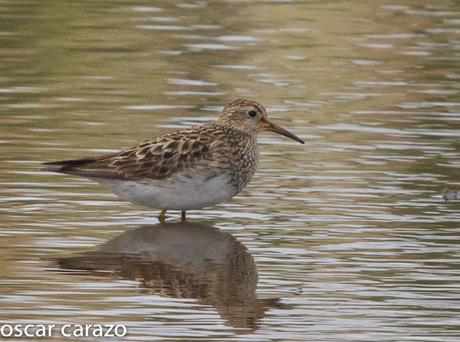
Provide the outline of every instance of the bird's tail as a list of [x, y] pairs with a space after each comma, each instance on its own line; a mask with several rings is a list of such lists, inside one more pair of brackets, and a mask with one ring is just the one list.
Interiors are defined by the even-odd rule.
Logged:
[[53, 162], [49, 162], [43, 163], [44, 167], [40, 169], [42, 170], [40, 171], [59, 172], [64, 173], [69, 171], [77, 167], [82, 166], [91, 162], [95, 160], [92, 158], [83, 158], [85, 159], [69, 160], [59, 161]]

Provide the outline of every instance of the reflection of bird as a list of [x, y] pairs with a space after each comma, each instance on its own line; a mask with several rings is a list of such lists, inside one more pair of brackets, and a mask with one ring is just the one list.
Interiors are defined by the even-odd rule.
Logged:
[[269, 121], [265, 108], [255, 101], [238, 99], [227, 104], [216, 122], [170, 133], [142, 143], [114, 154], [91, 158], [46, 163], [45, 170], [86, 177], [109, 187], [116, 194], [134, 203], [161, 210], [159, 221], [164, 223], [166, 210], [181, 210], [185, 220], [185, 210], [198, 209], [228, 200], [240, 192], [249, 182], [256, 170], [258, 159], [257, 133], [261, 130], [274, 131], [304, 144], [303, 140], [277, 125]]
[[105, 243], [95, 252], [89, 252], [78, 256], [59, 259], [60, 268], [85, 270], [100, 276], [114, 275], [125, 279], [140, 280], [143, 287], [150, 289], [152, 294], [178, 298], [196, 298], [201, 303], [215, 307], [220, 315], [231, 327], [255, 330], [259, 319], [263, 317], [268, 308], [277, 305], [278, 299], [256, 299], [257, 269], [253, 258], [244, 245], [229, 234], [204, 224], [189, 222], [183, 222], [141, 227], [124, 233]]

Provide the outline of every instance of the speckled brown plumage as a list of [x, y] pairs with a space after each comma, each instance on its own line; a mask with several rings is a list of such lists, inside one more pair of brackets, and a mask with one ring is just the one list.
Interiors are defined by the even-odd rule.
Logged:
[[[238, 192], [249, 182], [257, 167], [258, 151], [255, 136], [250, 136], [224, 125], [212, 124], [207, 124], [167, 134], [154, 139], [143, 142], [114, 154], [99, 157], [48, 163], [51, 170], [91, 178], [109, 178], [126, 180], [163, 179], [183, 170], [201, 170], [207, 172], [211, 178], [214, 174], [225, 172], [230, 173], [235, 192]], [[52, 168], [59, 167], [58, 171]], [[191, 172], [190, 177], [194, 177]]]
[[[128, 199], [136, 203], [136, 190], [142, 198], [139, 203], [148, 206], [145, 199], [145, 193], [150, 191], [145, 186], [151, 186], [154, 192], [150, 196], [157, 205], [174, 207], [174, 195], [179, 201], [183, 201], [183, 196], [197, 196], [196, 202], [205, 204], [214, 203], [236, 195], [248, 184], [257, 169], [258, 159], [257, 133], [263, 129], [279, 133], [303, 143], [301, 139], [269, 121], [265, 108], [257, 102], [238, 98], [226, 105], [216, 122], [174, 132], [146, 141], [116, 153], [98, 157], [46, 163], [46, 170], [91, 178], [103, 183], [117, 184], [116, 193], [123, 197], [123, 192], [129, 193]], [[165, 186], [175, 186], [167, 196], [166, 202], [156, 200], [163, 192], [155, 192]], [[133, 190], [133, 182], [145, 187], [141, 189]], [[214, 191], [221, 192], [206, 202], [206, 196], [213, 197]], [[180, 205], [180, 207], [193, 207], [193, 199], [191, 203]], [[212, 183], [212, 179], [218, 177], [222, 180]], [[129, 187], [119, 184], [124, 181]], [[164, 211], [167, 207], [158, 207]]]

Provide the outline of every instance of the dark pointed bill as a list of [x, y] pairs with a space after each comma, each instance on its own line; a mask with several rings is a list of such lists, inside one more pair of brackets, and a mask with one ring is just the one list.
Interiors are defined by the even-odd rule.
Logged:
[[300, 138], [283, 128], [275, 124], [268, 120], [265, 120], [263, 124], [264, 129], [268, 131], [274, 132], [285, 136], [290, 138], [302, 144], [306, 143]]

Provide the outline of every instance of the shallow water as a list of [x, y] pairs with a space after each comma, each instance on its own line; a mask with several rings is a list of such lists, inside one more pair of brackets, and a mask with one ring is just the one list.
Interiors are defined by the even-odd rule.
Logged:
[[[362, 341], [458, 341], [460, 337], [460, 221], [459, 202], [443, 202], [443, 188], [460, 189], [460, 70], [460, 4], [455, 1], [215, 1], [130, 1], [85, 1], [59, 2], [5, 1], [0, 4], [0, 321], [12, 323], [124, 323], [128, 329], [127, 340], [164, 339]], [[259, 171], [248, 187], [230, 202], [206, 210], [190, 212], [190, 225], [172, 225], [170, 235], [154, 224], [157, 213], [126, 203], [85, 179], [39, 172], [40, 162], [108, 153], [163, 132], [212, 120], [226, 101], [237, 96], [252, 97], [267, 105], [273, 119], [306, 140], [305, 146], [265, 133], [260, 136], [262, 154]]]

